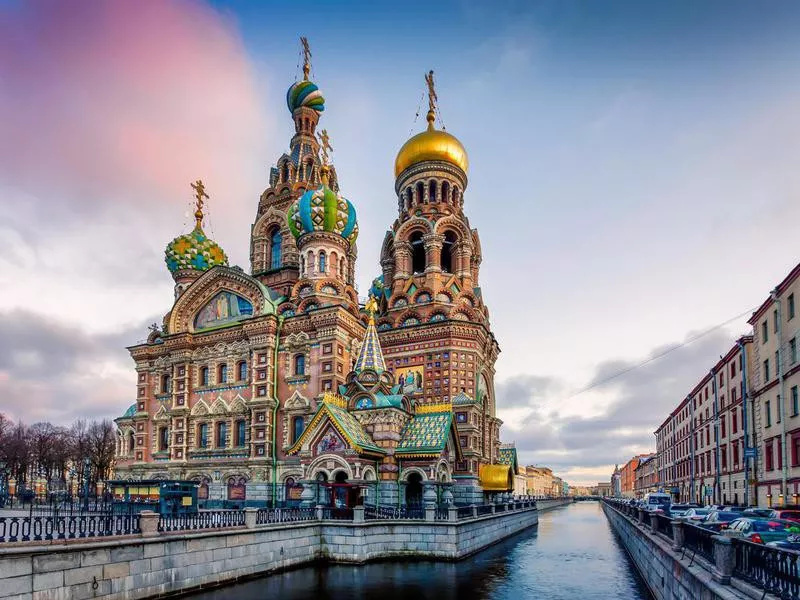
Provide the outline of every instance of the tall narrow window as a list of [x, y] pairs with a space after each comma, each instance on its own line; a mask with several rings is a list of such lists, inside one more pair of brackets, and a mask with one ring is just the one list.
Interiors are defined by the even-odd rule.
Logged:
[[221, 384], [225, 383], [227, 380], [227, 365], [223, 363], [218, 366], [218, 383]]
[[763, 321], [765, 322], [762, 322], [762, 344], [767, 342], [768, 340], [768, 326], [767, 321]]
[[302, 416], [293, 417], [292, 423], [293, 427], [293, 431], [292, 444], [296, 443], [299, 438], [302, 434], [304, 429], [304, 420]]
[[445, 233], [441, 254], [441, 267], [443, 272], [448, 273], [452, 273], [454, 270], [454, 262], [453, 258], [454, 248], [456, 240], [455, 235], [449, 231]]
[[793, 293], [788, 296], [787, 300], [788, 308], [788, 320], [794, 319], [795, 313], [795, 299]]
[[238, 363], [238, 370], [237, 377], [238, 381], [247, 381], [247, 361], [242, 361]]
[[797, 416], [800, 411], [800, 399], [798, 395], [798, 386], [793, 386], [791, 389], [792, 414], [792, 416]]
[[217, 425], [217, 436], [216, 442], [217, 448], [223, 448], [227, 446], [227, 423], [223, 422], [219, 422]]
[[778, 312], [776, 308], [773, 312], [773, 330], [776, 334], [778, 331], [778, 325], [779, 327], [778, 318]]
[[159, 440], [158, 447], [159, 451], [167, 451], [169, 444], [169, 429], [166, 427], [160, 427], [159, 430]]
[[797, 341], [796, 337], [790, 340], [789, 345], [791, 365], [792, 364], [796, 363], [798, 359], [797, 348]]
[[325, 273], [327, 269], [326, 260], [326, 255], [325, 251], [320, 251], [319, 256], [319, 269], [320, 273]]
[[766, 426], [767, 427], [771, 426], [771, 405], [769, 400], [766, 400], [764, 406], [764, 414]]
[[415, 274], [424, 273], [426, 268], [426, 260], [424, 244], [421, 233], [416, 231], [409, 240], [411, 246], [412, 262], [412, 272]]
[[203, 449], [208, 448], [208, 423], [203, 423], [198, 426], [198, 447]]
[[202, 367], [200, 370], [200, 385], [205, 387], [209, 385], [209, 371], [208, 367]]
[[295, 356], [294, 364], [295, 370], [295, 375], [305, 375], [305, 357], [302, 353]]
[[170, 392], [170, 381], [171, 379], [169, 375], [163, 375], [161, 381], [161, 394], [165, 394]]
[[437, 202], [437, 193], [436, 182], [432, 180], [429, 184], [429, 201], [432, 202]]
[[763, 362], [764, 379], [764, 383], [768, 382], [770, 380], [770, 376], [769, 359], [765, 359]]
[[280, 230], [276, 228], [272, 233], [270, 241], [271, 245], [270, 260], [270, 268], [275, 269], [280, 268], [281, 264], [282, 242], [282, 236]]
[[245, 446], [246, 432], [246, 420], [238, 420], [236, 423], [236, 446], [241, 447]]

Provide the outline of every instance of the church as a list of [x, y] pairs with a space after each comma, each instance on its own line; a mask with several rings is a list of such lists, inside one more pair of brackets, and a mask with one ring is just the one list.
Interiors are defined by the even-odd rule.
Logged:
[[194, 229], [168, 243], [164, 259], [174, 281], [174, 302], [159, 326], [153, 326], [145, 343], [128, 348], [137, 372], [136, 400], [117, 422], [116, 479], [180, 479], [197, 481], [201, 503], [209, 507], [317, 504], [346, 507], [364, 503], [412, 507], [423, 501], [476, 505], [513, 489], [513, 471], [501, 455], [493, 370], [499, 351], [479, 285], [482, 252], [478, 232], [470, 227], [465, 211], [468, 165], [467, 151], [455, 136], [436, 127], [437, 101], [432, 71], [427, 74], [428, 96], [427, 128], [402, 144], [394, 164], [397, 216], [383, 239], [379, 272], [362, 304], [354, 286], [357, 254], [358, 220], [355, 205], [341, 193], [327, 130], [317, 128], [326, 104], [320, 88], [309, 79], [311, 54], [304, 38], [303, 79], [290, 86], [285, 99], [296, 129], [288, 150], [269, 171], [268, 187], [261, 193], [251, 228], [250, 271], [229, 264], [223, 248], [203, 232], [204, 205], [210, 198], [201, 180], [192, 184], [196, 206]]

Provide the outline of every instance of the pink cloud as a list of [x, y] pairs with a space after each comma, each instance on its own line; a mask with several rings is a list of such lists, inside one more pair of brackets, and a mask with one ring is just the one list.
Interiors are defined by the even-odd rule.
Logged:
[[201, 3], [188, 0], [137, 2], [132, 0], [51, 2], [35, 0], [0, 6], [0, 183], [38, 197], [46, 207], [95, 208], [113, 200], [139, 204], [160, 204], [167, 200], [185, 203], [189, 194], [188, 182], [202, 176], [220, 198], [249, 193], [248, 214], [254, 211], [258, 190], [253, 184], [253, 165], [264, 163], [264, 120], [255, 77], [233, 20]]

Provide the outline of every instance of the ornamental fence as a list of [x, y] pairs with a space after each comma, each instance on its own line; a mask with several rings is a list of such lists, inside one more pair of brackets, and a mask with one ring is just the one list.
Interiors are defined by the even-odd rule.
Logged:
[[425, 520], [439, 522], [456, 522], [498, 514], [536, 510], [536, 502], [531, 500], [504, 504], [473, 505], [456, 507], [443, 505], [429, 511], [423, 506], [366, 505], [353, 508], [322, 507], [227, 510], [204, 510], [193, 514], [173, 515], [162, 515], [152, 512], [117, 514], [85, 514], [58, 516], [53, 515], [0, 517], [0, 543], [30, 542], [118, 536], [143, 534], [143, 522], [152, 523], [152, 531], [163, 533], [216, 529], [264, 526], [298, 522], [330, 520], [354, 523], [381, 520]]
[[[713, 569], [714, 576], [726, 584], [732, 576], [763, 591], [764, 597], [768, 592], [783, 600], [800, 600], [800, 553], [753, 542], [735, 537], [722, 536], [713, 531], [680, 519], [673, 519], [663, 514], [649, 513], [624, 501], [604, 498], [605, 504], [628, 518], [641, 528], [648, 529], [655, 535], [671, 541], [672, 550], [680, 553], [679, 558], [689, 557], [691, 565], [698, 556], [706, 561], [704, 568]], [[727, 544], [733, 544], [733, 561], [725, 550]]]

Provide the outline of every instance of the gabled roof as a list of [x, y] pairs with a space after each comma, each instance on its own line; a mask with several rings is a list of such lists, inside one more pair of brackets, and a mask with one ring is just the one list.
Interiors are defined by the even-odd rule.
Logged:
[[460, 391], [452, 400], [452, 404], [455, 405], [477, 404], [481, 404], [480, 400], [476, 400], [463, 391]]
[[453, 425], [452, 413], [449, 408], [434, 412], [417, 412], [406, 425], [402, 433], [400, 442], [395, 452], [397, 454], [420, 456], [439, 456], [444, 450]]
[[519, 469], [518, 465], [517, 452], [515, 447], [501, 448], [499, 450], [499, 463], [510, 466], [514, 474], [518, 473]]
[[288, 450], [286, 454], [295, 454], [301, 449], [306, 440], [316, 432], [321, 421], [327, 418], [338, 432], [343, 436], [352, 449], [361, 454], [373, 454], [386, 455], [385, 450], [377, 446], [374, 441], [355, 418], [344, 407], [325, 400], [320, 406], [308, 425], [292, 447]]

